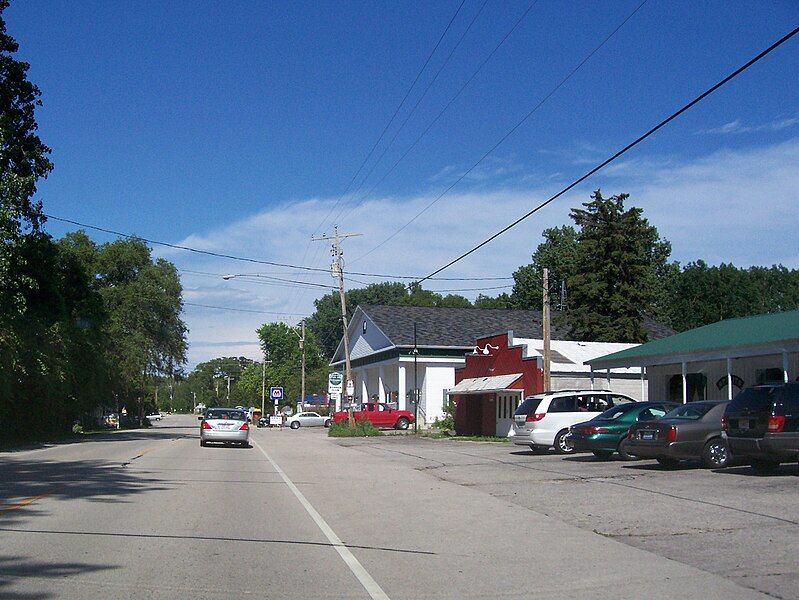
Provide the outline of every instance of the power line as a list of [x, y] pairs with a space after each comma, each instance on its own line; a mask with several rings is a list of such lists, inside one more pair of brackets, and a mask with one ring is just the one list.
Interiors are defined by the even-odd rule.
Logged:
[[265, 311], [248, 309], [243, 309], [210, 305], [188, 302], [183, 302], [184, 305], [189, 306], [201, 307], [205, 308], [238, 312], [239, 312], [274, 315], [279, 316], [287, 316], [304, 317], [308, 315], [300, 313], [286, 313]]
[[429, 279], [465, 258], [528, 218], [575, 187], [649, 137], [721, 87], [736, 77], [796, 35], [799, 31], [799, 27], [797, 27], [718, 82], [666, 118], [630, 143], [577, 179], [557, 193], [471, 249], [419, 280], [419, 283]]
[[611, 32], [529, 111], [518, 121], [490, 148], [473, 164], [451, 184], [407, 222], [370, 250], [354, 260], [360, 260], [386, 244], [400, 233], [446, 195], [478, 166], [502, 144], [544, 104], [583, 67], [583, 65], [601, 49], [648, 1], [643, 0], [624, 19], [615, 29]]
[[419, 70], [393, 114], [357, 170], [347, 185], [344, 191], [324, 218], [317, 229], [314, 233], [315, 234], [327, 220], [342, 200], [364, 167], [367, 163], [404, 104], [441, 43], [464, 4], [466, 0], [462, 0], [422, 66]]
[[[155, 240], [132, 234], [128, 234], [101, 227], [80, 222], [48, 214], [43, 214], [46, 218], [113, 235], [123, 238], [142, 241], [149, 244], [158, 245], [205, 255], [232, 260], [287, 268], [329, 274], [329, 268], [317, 268], [299, 265], [262, 260], [219, 253]], [[419, 280], [419, 276], [398, 275], [360, 272], [348, 272], [349, 275], [389, 279]], [[443, 281], [483, 281], [506, 280], [512, 279], [512, 277], [444, 277], [433, 279]], [[223, 277], [223, 274], [196, 272], [202, 274], [208, 274]], [[259, 276], [262, 274], [246, 274], [250, 276]]]
[[[436, 116], [414, 141], [373, 186], [357, 202], [361, 202], [372, 194], [375, 190], [402, 161], [425, 136], [433, 126], [443, 115], [475, 78], [485, 65], [493, 56], [518, 27], [537, 2], [537, 0], [533, 0], [495, 47], [491, 51], [481, 62], [466, 81], [450, 99], [439, 112]], [[362, 255], [354, 260], [358, 260], [366, 255]]]
[[[488, 1], [484, 0], [483, 2], [447, 56], [417, 99], [415, 103], [380, 154], [373, 163], [371, 168], [366, 174], [359, 185], [353, 192], [353, 196], [357, 195], [358, 193], [380, 163], [387, 152], [392, 146], [400, 133], [413, 115], [432, 86], [451, 59], [454, 54], [459, 47], [474, 24], [482, 13]], [[343, 206], [337, 217], [338, 220], [346, 209]]]

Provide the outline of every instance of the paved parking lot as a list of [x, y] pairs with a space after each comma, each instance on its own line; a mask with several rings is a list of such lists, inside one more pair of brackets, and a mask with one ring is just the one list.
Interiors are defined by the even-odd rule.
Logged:
[[[388, 436], [380, 438], [340, 440], [334, 443], [403, 464], [439, 480], [470, 488], [667, 558], [725, 577], [736, 583], [781, 598], [799, 598], [799, 465], [783, 465], [776, 475], [757, 476], [746, 465], [715, 472], [692, 466], [668, 471], [653, 461], [600, 461], [585, 453], [571, 456], [539, 455], [513, 445], [422, 439], [406, 436]], [[520, 551], [524, 551], [522, 540], [516, 540]], [[531, 513], [520, 512], [520, 519]]]

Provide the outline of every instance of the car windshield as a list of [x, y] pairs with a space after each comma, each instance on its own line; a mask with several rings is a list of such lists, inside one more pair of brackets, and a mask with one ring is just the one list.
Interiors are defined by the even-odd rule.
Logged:
[[210, 410], [206, 416], [206, 420], [236, 420], [243, 421], [244, 417], [242, 412], [234, 410], [222, 411], [224, 410]]
[[597, 420], [615, 420], [634, 409], [638, 408], [635, 403], [629, 403], [616, 406], [602, 413], [594, 418]]
[[663, 418], [666, 419], [675, 419], [698, 420], [708, 412], [713, 406], [712, 404], [695, 404], [690, 403], [680, 406], [667, 413]]
[[542, 399], [539, 397], [528, 397], [519, 405], [514, 414], [517, 415], [526, 415], [534, 413], [538, 407]]

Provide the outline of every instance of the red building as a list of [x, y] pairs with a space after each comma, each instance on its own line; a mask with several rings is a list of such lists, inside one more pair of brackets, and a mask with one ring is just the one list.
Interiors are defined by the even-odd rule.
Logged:
[[514, 338], [511, 332], [478, 339], [474, 353], [465, 355], [466, 365], [455, 371], [455, 387], [447, 392], [456, 403], [455, 422], [456, 432], [461, 435], [506, 436], [511, 429], [514, 412], [523, 398], [543, 391], [543, 378], [542, 365], [538, 356], [524, 357], [526, 347], [522, 345], [514, 346], [508, 343]]

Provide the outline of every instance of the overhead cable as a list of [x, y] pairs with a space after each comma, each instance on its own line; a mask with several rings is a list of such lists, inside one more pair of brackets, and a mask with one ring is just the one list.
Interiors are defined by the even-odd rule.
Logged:
[[799, 33], [799, 27], [797, 27], [718, 82], [709, 88], [656, 125], [605, 160], [565, 187], [554, 195], [466, 252], [421, 279], [418, 283], [429, 279], [460, 261], [511, 229], [537, 212], [575, 187], [646, 139], [736, 77]]

